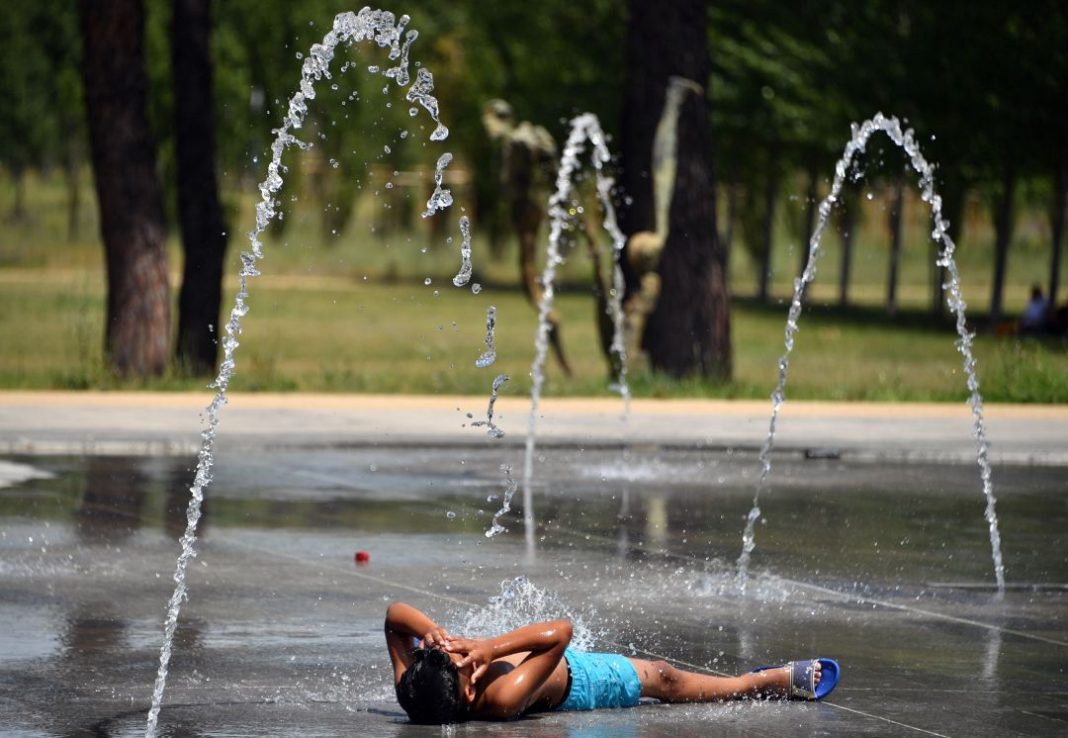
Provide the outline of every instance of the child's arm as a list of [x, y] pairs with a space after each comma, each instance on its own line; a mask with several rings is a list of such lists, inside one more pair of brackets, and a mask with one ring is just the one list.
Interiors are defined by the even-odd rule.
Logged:
[[556, 620], [526, 626], [484, 641], [450, 638], [443, 647], [448, 651], [463, 654], [464, 658], [458, 666], [472, 665], [474, 669], [471, 682], [475, 683], [481, 679], [494, 660], [508, 655], [525, 652], [530, 652], [516, 667], [494, 678], [483, 691], [480, 707], [493, 717], [508, 719], [521, 715], [530, 705], [531, 699], [557, 666], [572, 636], [572, 626], [568, 620]]
[[385, 624], [385, 634], [388, 650], [393, 667], [396, 684], [410, 664], [411, 660], [410, 652], [416, 646], [419, 639], [423, 640], [427, 646], [442, 645], [448, 634], [426, 615], [419, 610], [405, 603], [393, 602], [387, 610]]

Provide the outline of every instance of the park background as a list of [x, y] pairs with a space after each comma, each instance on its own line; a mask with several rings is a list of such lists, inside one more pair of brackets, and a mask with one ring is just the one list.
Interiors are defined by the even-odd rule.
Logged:
[[[1068, 352], [1063, 338], [1018, 338], [1012, 328], [1034, 285], [1064, 302], [1063, 228], [1068, 150], [1065, 116], [1068, 69], [1068, 14], [1060, 3], [869, 2], [862, 5], [828, 0], [802, 4], [724, 1], [709, 4], [702, 34], [711, 63], [707, 84], [711, 166], [716, 188], [716, 246], [727, 254], [732, 354], [730, 375], [652, 372], [638, 362], [630, 375], [636, 396], [766, 397], [775, 383], [786, 311], [811, 223], [812, 204], [824, 196], [851, 125], [880, 111], [908, 121], [928, 159], [939, 164], [936, 186], [947, 202], [984, 394], [991, 401], [1068, 402]], [[324, 135], [309, 153], [286, 152], [290, 170], [280, 198], [285, 216], [271, 225], [260, 276], [252, 282], [234, 390], [487, 394], [492, 377], [473, 366], [483, 347], [486, 305], [497, 306], [497, 372], [512, 376], [505, 394], [527, 392], [536, 315], [521, 291], [515, 242], [500, 189], [501, 152], [481, 126], [484, 103], [503, 97], [521, 119], [543, 126], [562, 144], [570, 116], [592, 110], [618, 142], [628, 87], [628, 39], [637, 2], [446, 3], [411, 0], [399, 8], [420, 32], [411, 54], [432, 70], [455, 162], [450, 183], [458, 205], [430, 220], [420, 219], [438, 151], [425, 145], [429, 131], [410, 121], [401, 93], [381, 94], [383, 81], [356, 68], [315, 100], [304, 137]], [[210, 378], [175, 358], [153, 371], [117, 370], [105, 344], [107, 282], [88, 138], [78, 5], [60, 0], [9, 7], [0, 20], [0, 166], [0, 388], [201, 390]], [[930, 220], [901, 154], [874, 138], [862, 170], [824, 237], [824, 256], [809, 295], [791, 371], [789, 397], [822, 399], [961, 400], [967, 396], [951, 318], [937, 293]], [[300, 57], [347, 5], [326, 0], [232, 0], [212, 4], [209, 26], [216, 172], [227, 238], [222, 310], [229, 311], [271, 135], [299, 81]], [[165, 344], [174, 357], [185, 249], [180, 222], [174, 51], [174, 8], [201, 3], [122, 2], [143, 13], [145, 100], [162, 200], [170, 309]], [[551, 363], [547, 394], [608, 394], [607, 365], [599, 349], [588, 259], [576, 248], [564, 269], [557, 303], [574, 372], [567, 378]], [[457, 218], [465, 212], [473, 218], [475, 278], [485, 288], [478, 298], [449, 284], [459, 262]], [[889, 268], [897, 186], [904, 174], [900, 267], [891, 305]], [[385, 56], [362, 47], [341, 56], [363, 67]]]

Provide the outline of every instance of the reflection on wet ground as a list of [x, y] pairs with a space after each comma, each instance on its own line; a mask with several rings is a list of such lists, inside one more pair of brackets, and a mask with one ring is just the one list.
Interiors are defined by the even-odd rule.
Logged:
[[[1068, 481], [1064, 469], [1024, 467], [995, 470], [1009, 591], [1001, 601], [990, 591], [992, 568], [976, 470], [969, 466], [848, 464], [831, 458], [777, 463], [758, 532], [757, 575], [743, 595], [730, 576], [759, 466], [751, 456], [661, 450], [544, 450], [539, 463], [537, 556], [528, 557], [518, 516], [504, 519], [510, 532], [492, 540], [484, 536], [504, 485], [499, 466], [518, 449], [354, 448], [220, 455], [202, 523], [201, 553], [191, 568], [190, 596], [179, 627], [161, 724], [163, 735], [428, 735], [439, 731], [408, 725], [392, 697], [381, 635], [382, 613], [391, 599], [409, 599], [454, 628], [486, 630], [565, 612], [594, 646], [725, 673], [801, 656], [835, 655], [845, 668], [844, 681], [829, 703], [659, 706], [582, 715], [544, 715], [504, 726], [465, 725], [458, 732], [504, 736], [629, 736], [722, 735], [1047, 735], [1068, 730]], [[4, 735], [122, 736], [142, 734], [194, 460], [189, 458], [23, 457], [3, 461], [32, 468], [0, 493], [0, 723]], [[368, 565], [354, 564], [357, 549], [371, 553]]]

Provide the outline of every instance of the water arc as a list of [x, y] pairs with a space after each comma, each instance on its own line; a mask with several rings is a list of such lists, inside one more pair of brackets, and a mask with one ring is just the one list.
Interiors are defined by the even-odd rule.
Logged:
[[852, 135], [835, 167], [835, 173], [830, 192], [819, 205], [819, 218], [808, 245], [808, 255], [804, 271], [794, 282], [794, 290], [785, 328], [785, 350], [779, 361], [778, 383], [771, 396], [772, 408], [768, 434], [761, 448], [759, 459], [762, 467], [743, 535], [742, 551], [737, 561], [738, 581], [745, 588], [751, 554], [755, 547], [755, 523], [760, 518], [759, 497], [769, 477], [778, 415], [784, 401], [790, 354], [793, 348], [805, 288], [815, 277], [821, 237], [855, 156], [863, 151], [870, 137], [877, 132], [882, 132], [906, 154], [909, 164], [918, 175], [921, 199], [930, 206], [932, 222], [931, 239], [943, 245], [936, 264], [945, 268], [948, 275], [946, 302], [956, 319], [957, 348], [963, 357], [963, 365], [973, 418], [982, 491], [986, 501], [984, 516], [989, 529], [995, 578], [999, 596], [1005, 591], [1004, 569], [989, 459], [989, 452], [983, 408], [972, 345], [974, 334], [968, 331], [958, 270], [953, 256], [956, 246], [948, 234], [949, 223], [942, 215], [942, 199], [934, 189], [934, 167], [924, 158], [911, 128], [903, 131], [898, 118], [877, 113], [872, 118], [852, 127]]
[[543, 294], [538, 306], [538, 325], [535, 337], [535, 355], [531, 370], [532, 383], [531, 404], [525, 448], [523, 475], [524, 526], [528, 553], [534, 549], [534, 526], [532, 492], [533, 465], [536, 442], [538, 408], [545, 376], [544, 372], [549, 340], [549, 317], [555, 294], [554, 281], [557, 267], [564, 262], [560, 247], [564, 232], [572, 217], [568, 207], [574, 190], [574, 180], [588, 143], [591, 147], [590, 157], [596, 176], [597, 195], [604, 211], [603, 226], [612, 238], [613, 276], [607, 302], [607, 309], [614, 328], [610, 352], [617, 356], [618, 370], [616, 381], [611, 387], [623, 398], [625, 418], [629, 411], [630, 392], [627, 375], [622, 303], [624, 279], [619, 259], [626, 240], [618, 225], [612, 198], [614, 179], [605, 173], [604, 168], [611, 158], [600, 122], [594, 113], [584, 113], [572, 119], [570, 133], [562, 152], [556, 179], [556, 188], [549, 201], [550, 232], [548, 241], [546, 265], [542, 277]]
[[[204, 492], [212, 480], [215, 442], [220, 410], [228, 402], [227, 390], [235, 368], [235, 353], [239, 345], [242, 318], [248, 313], [248, 281], [259, 274], [256, 264], [263, 256], [262, 234], [277, 213], [275, 197], [283, 185], [281, 156], [291, 145], [304, 150], [309, 147], [290, 132], [301, 128], [308, 111], [307, 102], [316, 98], [315, 82], [331, 78], [330, 67], [337, 46], [369, 41], [388, 51], [388, 57], [396, 66], [375, 71], [401, 87], [409, 85], [409, 51], [419, 32], [407, 28], [409, 17], [366, 7], [357, 12], [338, 13], [321, 43], [313, 44], [303, 63], [299, 90], [290, 99], [284, 122], [274, 133], [266, 179], [258, 186], [262, 198], [256, 207], [256, 225], [248, 235], [251, 249], [240, 254], [239, 287], [224, 331], [222, 360], [216, 377], [210, 386], [217, 391], [205, 412], [205, 423], [186, 515], [186, 525], [174, 576], [175, 588], [169, 601], [164, 627], [164, 640], [145, 732], [146, 738], [155, 736], [181, 604], [187, 599], [186, 572], [190, 560], [196, 556], [195, 546]], [[436, 124], [429, 140], [440, 141], [448, 137], [448, 130], [441, 122], [431, 72], [420, 66], [405, 96], [408, 101], [420, 105]], [[435, 191], [427, 205], [426, 217], [451, 205], [451, 195], [441, 189], [441, 173], [452, 157], [444, 155], [438, 161]], [[469, 233], [465, 219], [461, 224], [466, 249], [464, 265], [469, 265]]]

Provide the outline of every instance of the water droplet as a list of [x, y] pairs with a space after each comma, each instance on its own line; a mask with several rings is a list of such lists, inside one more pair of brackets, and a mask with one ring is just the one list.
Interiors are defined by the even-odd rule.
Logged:
[[479, 294], [482, 290], [482, 286], [477, 282], [472, 284], [471, 290], [473, 294]]
[[450, 510], [451, 511], [447, 511], [446, 515], [447, 519], [452, 520], [456, 518], [456, 514], [455, 512]]
[[428, 286], [432, 284], [432, 280], [429, 276], [424, 279], [424, 285]]

